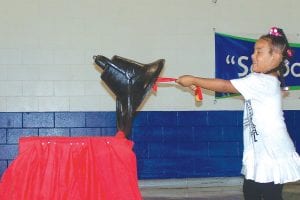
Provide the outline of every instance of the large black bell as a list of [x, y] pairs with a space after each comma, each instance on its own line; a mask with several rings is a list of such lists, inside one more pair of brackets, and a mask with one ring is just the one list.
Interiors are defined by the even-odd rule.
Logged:
[[95, 63], [104, 70], [101, 75], [101, 78], [116, 96], [117, 126], [118, 130], [122, 130], [126, 135], [126, 137], [129, 137], [131, 131], [132, 121], [137, 109], [140, 105], [149, 91], [152, 87], [160, 73], [164, 65], [165, 61], [164, 59], [160, 59], [156, 61], [149, 64], [144, 64], [128, 59], [118, 56], [113, 56], [112, 60], [101, 55], [94, 56]]

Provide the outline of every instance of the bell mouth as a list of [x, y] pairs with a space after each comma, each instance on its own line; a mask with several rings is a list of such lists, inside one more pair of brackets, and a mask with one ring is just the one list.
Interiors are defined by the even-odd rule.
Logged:
[[114, 56], [111, 60], [103, 56], [99, 55], [93, 57], [96, 63], [99, 67], [103, 69], [101, 76], [101, 78], [109, 88], [116, 96], [117, 125], [118, 130], [124, 131], [127, 136], [129, 135], [133, 118], [138, 108], [148, 93], [152, 88], [156, 81], [163, 68], [165, 61], [164, 59], [160, 59], [154, 62], [148, 64], [144, 64], [118, 56]]
[[162, 59], [150, 64], [148, 64], [146, 74], [147, 79], [145, 80], [144, 84], [144, 88], [143, 88], [145, 92], [141, 98], [143, 100], [148, 93], [152, 88], [156, 81], [163, 68], [165, 61]]
[[98, 55], [93, 57], [96, 63], [103, 71], [101, 75], [101, 78], [115, 95], [120, 99], [126, 99], [128, 95], [133, 96], [132, 102], [134, 108], [137, 108], [142, 101], [153, 86], [155, 84], [156, 80], [161, 72], [163, 67], [165, 63], [165, 59], [160, 59], [154, 62], [148, 64], [144, 64], [128, 59], [118, 56], [114, 56], [111, 60], [102, 55]]
[[[119, 56], [115, 56], [112, 58], [112, 62], [116, 64], [114, 65], [126, 67], [131, 66], [127, 68], [127, 72], [126, 76], [128, 79], [128, 84], [130, 88], [132, 99], [131, 97], [132, 108], [133, 112], [135, 112], [153, 86], [155, 84], [156, 80], [161, 72], [165, 63], [165, 59], [159, 59], [153, 62], [148, 64], [144, 64], [128, 59]], [[125, 98], [124, 94], [123, 96], [120, 96], [120, 99]]]

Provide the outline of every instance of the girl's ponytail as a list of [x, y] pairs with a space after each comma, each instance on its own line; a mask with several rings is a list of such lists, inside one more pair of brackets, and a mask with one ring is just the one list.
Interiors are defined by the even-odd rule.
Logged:
[[260, 39], [265, 39], [270, 41], [273, 48], [277, 48], [278, 49], [282, 52], [282, 60], [279, 65], [275, 68], [267, 72], [266, 73], [266, 74], [276, 72], [280, 73], [279, 74], [279, 79], [281, 83], [281, 86], [283, 90], [288, 90], [288, 87], [286, 87], [284, 77], [284, 75], [287, 70], [287, 66], [289, 62], [289, 59], [293, 56], [293, 52], [289, 45], [287, 38], [285, 34], [281, 28], [273, 27], [272, 27], [269, 32], [268, 34], [262, 36]]

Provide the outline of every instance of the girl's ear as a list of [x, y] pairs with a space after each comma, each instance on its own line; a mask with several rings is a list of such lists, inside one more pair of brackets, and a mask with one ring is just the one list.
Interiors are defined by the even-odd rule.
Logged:
[[275, 66], [279, 66], [282, 61], [283, 57], [281, 53], [276, 53], [272, 56], [274, 56], [272, 60], [272, 61], [273, 64], [271, 65]]
[[282, 58], [282, 52], [278, 49], [274, 49], [272, 53], [272, 59], [275, 61], [281, 62]]

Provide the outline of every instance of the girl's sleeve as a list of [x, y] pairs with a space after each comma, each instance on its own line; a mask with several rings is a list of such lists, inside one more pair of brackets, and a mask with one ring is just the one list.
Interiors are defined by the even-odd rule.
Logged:
[[264, 88], [262, 83], [261, 82], [257, 77], [252, 74], [249, 75], [243, 78], [235, 79], [230, 80], [234, 87], [243, 95], [245, 99], [249, 99], [258, 95], [263, 89]]

